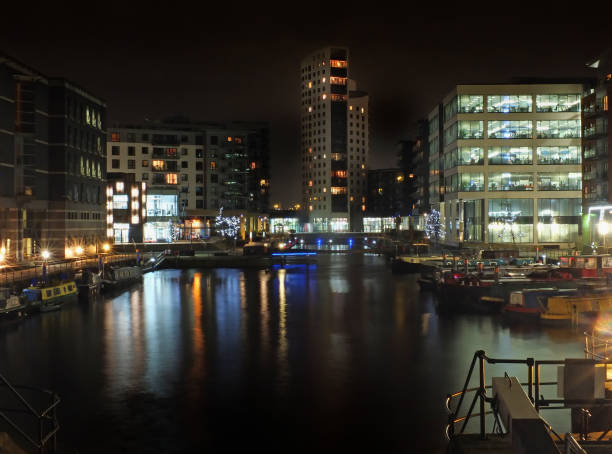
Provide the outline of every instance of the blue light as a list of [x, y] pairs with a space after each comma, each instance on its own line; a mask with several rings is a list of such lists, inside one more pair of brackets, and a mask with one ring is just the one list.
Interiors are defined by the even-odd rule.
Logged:
[[317, 252], [286, 252], [282, 253], [280, 252], [279, 252], [272, 253], [272, 256], [315, 256]]
[[351, 238], [349, 238], [348, 242], [349, 248], [352, 248], [353, 244], [353, 239]]

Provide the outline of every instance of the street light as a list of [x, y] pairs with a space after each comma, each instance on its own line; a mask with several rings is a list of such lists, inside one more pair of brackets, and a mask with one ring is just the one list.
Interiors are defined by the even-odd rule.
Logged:
[[103, 247], [104, 252], [109, 252], [110, 248], [110, 245], [107, 243], [105, 243], [104, 242]]
[[83, 254], [83, 248], [81, 246], [77, 246], [75, 249], [76, 254], [79, 256]]
[[42, 259], [48, 260], [50, 256], [50, 252], [47, 250], [43, 250], [41, 254], [41, 256], [44, 258]]

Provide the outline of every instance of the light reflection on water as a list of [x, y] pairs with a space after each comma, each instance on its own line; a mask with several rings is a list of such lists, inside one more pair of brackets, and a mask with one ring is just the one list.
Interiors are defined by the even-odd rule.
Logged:
[[[461, 389], [474, 350], [483, 349], [493, 357], [551, 359], [582, 356], [582, 343], [579, 331], [528, 326], [507, 326], [495, 317], [475, 316], [439, 317], [431, 294], [419, 294], [414, 276], [392, 275], [381, 256], [320, 256], [318, 265], [291, 265], [264, 270], [167, 270], [145, 275], [142, 284], [114, 297], [84, 305], [67, 306], [60, 312], [35, 316], [13, 328], [0, 330], [0, 349], [4, 359], [2, 372], [24, 383], [38, 383], [58, 391], [63, 400], [60, 416], [64, 440], [84, 452], [105, 452], [132, 447], [133, 440], [149, 440], [151, 450], [141, 446], [135, 451], [189, 452], [199, 448], [230, 449], [248, 442], [250, 447], [277, 446], [280, 441], [300, 439], [311, 448], [388, 452], [427, 443], [432, 453], [443, 448], [442, 432], [446, 417], [442, 405], [446, 393]], [[524, 380], [525, 366], [490, 366], [486, 375], [518, 374]], [[555, 379], [555, 369], [543, 369], [542, 380]], [[553, 425], [562, 421], [563, 414], [545, 415]], [[126, 421], [134, 421], [133, 426], [123, 430]], [[94, 437], [100, 441], [93, 447], [89, 440]]]

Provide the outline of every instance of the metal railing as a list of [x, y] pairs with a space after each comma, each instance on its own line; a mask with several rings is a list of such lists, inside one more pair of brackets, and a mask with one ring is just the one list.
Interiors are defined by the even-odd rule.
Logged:
[[[445, 431], [446, 437], [449, 441], [455, 436], [457, 423], [463, 423], [458, 433], [463, 434], [471, 417], [478, 417], [480, 438], [484, 440], [487, 434], [486, 427], [486, 416], [493, 413], [496, 425], [500, 422], [495, 411], [485, 411], [485, 404], [488, 403], [495, 407], [495, 400], [493, 396], [488, 396], [487, 391], [493, 387], [485, 384], [485, 364], [523, 364], [527, 366], [527, 382], [520, 383], [527, 388], [527, 395], [538, 412], [542, 409], [563, 409], [570, 405], [575, 407], [608, 406], [612, 405], [612, 400], [604, 399], [571, 400], [567, 399], [547, 399], [541, 393], [542, 387], [558, 385], [556, 381], [545, 382], [541, 380], [541, 365], [565, 365], [565, 360], [537, 360], [533, 358], [519, 359], [507, 359], [491, 358], [486, 355], [485, 351], [480, 350], [475, 352], [462, 390], [448, 395], [445, 400], [445, 407], [448, 414], [448, 419]], [[465, 415], [461, 416], [462, 407], [466, 393], [475, 393], [470, 405]], [[478, 373], [479, 385], [475, 387], [469, 387], [476, 365], [478, 363]], [[552, 433], [561, 441], [563, 440], [546, 421], [542, 419]], [[453, 401], [459, 396], [458, 404], [453, 409]], [[612, 427], [597, 439], [602, 440], [607, 433], [612, 429]], [[478, 413], [474, 413], [474, 409], [478, 401], [479, 406]], [[595, 360], [596, 364], [601, 362]], [[501, 425], [498, 426], [501, 432]]]
[[565, 440], [564, 454], [588, 454], [580, 445], [571, 433], [566, 433], [564, 438]]
[[[56, 411], [61, 399], [56, 393], [46, 390], [25, 386], [13, 386], [4, 376], [0, 374], [0, 386], [6, 388], [15, 399], [18, 405], [18, 408], [6, 408], [0, 405], [0, 418], [6, 422], [12, 429], [42, 454], [47, 446], [51, 445], [51, 451], [55, 452], [57, 448], [57, 434], [60, 428]], [[35, 409], [23, 396], [17, 389], [36, 392], [49, 398], [50, 404], [42, 410]], [[34, 434], [18, 423], [8, 413], [18, 413], [27, 415], [35, 419], [36, 426]]]

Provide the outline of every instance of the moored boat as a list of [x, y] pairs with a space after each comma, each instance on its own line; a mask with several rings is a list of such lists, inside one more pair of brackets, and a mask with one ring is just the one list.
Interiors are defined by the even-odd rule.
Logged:
[[502, 312], [503, 316], [508, 320], [525, 321], [538, 321], [542, 313], [546, 312], [548, 307], [548, 298], [552, 296], [562, 295], [571, 296], [578, 294], [578, 289], [561, 289], [554, 287], [549, 288], [543, 288], [525, 289], [514, 291], [510, 294], [508, 304], [503, 307]]
[[24, 289], [22, 293], [26, 301], [29, 310], [33, 310], [46, 311], [52, 308], [69, 302], [76, 301], [78, 295], [76, 282], [71, 280], [70, 281], [52, 282], [34, 285]]
[[19, 318], [25, 315], [27, 306], [24, 299], [19, 296], [12, 293], [10, 289], [6, 288], [0, 288], [0, 320], [9, 320]]
[[142, 280], [143, 270], [138, 266], [126, 266], [124, 267], [111, 268], [105, 271], [105, 275], [102, 279], [103, 291], [119, 289], [138, 281]]

